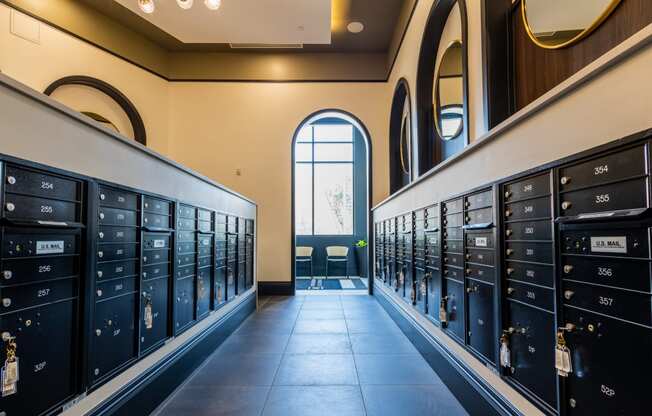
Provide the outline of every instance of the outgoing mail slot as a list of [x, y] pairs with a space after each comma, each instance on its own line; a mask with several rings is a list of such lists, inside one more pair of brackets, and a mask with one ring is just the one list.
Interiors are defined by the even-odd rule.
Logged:
[[553, 263], [553, 249], [551, 244], [547, 242], [506, 242], [505, 258], [509, 260], [513, 260], [530, 261], [540, 263]]
[[122, 277], [133, 276], [137, 275], [136, 268], [137, 261], [129, 260], [131, 261], [125, 261], [105, 263], [97, 263], [96, 276], [98, 281], [117, 278]]
[[484, 208], [471, 211], [467, 211], [464, 221], [465, 225], [469, 225], [490, 224], [494, 222], [493, 215], [493, 208]]
[[529, 240], [552, 241], [552, 224], [550, 220], [541, 220], [539, 221], [513, 222], [505, 225], [505, 240]]
[[495, 266], [494, 250], [488, 249], [481, 249], [467, 249], [465, 258], [467, 262], [485, 265], [491, 266]]
[[89, 368], [91, 381], [94, 384], [112, 372], [136, 357], [136, 301], [137, 292], [95, 303], [93, 332], [91, 334], [91, 355]]
[[607, 286], [622, 288], [650, 293], [652, 290], [650, 285], [651, 277], [650, 262], [646, 260], [632, 260], [577, 256], [564, 256], [562, 262], [562, 278]]
[[505, 286], [506, 286], [507, 299], [515, 300], [550, 311], [554, 311], [554, 291], [551, 289], [544, 288], [507, 279]]
[[6, 168], [4, 185], [6, 192], [18, 193], [41, 197], [50, 198], [50, 197], [72, 201], [79, 201], [81, 198], [81, 182], [67, 178], [43, 173], [39, 171], [7, 164]]
[[636, 258], [649, 258], [650, 254], [648, 238], [649, 233], [647, 228], [600, 228], [602, 229], [569, 230], [563, 230], [561, 233], [561, 241], [562, 253], [575, 254], [584, 254], [598, 256], [635, 257]]
[[489, 266], [475, 265], [471, 265], [467, 264], [465, 271], [466, 276], [470, 278], [480, 280], [489, 283], [495, 283], [495, 275], [496, 273], [494, 268]]
[[494, 231], [492, 230], [472, 231], [467, 231], [465, 236], [466, 242], [466, 247], [489, 249], [494, 248]]
[[180, 218], [177, 221], [177, 226], [179, 230], [195, 230], [195, 221], [194, 219]]
[[146, 250], [143, 252], [142, 261], [144, 265], [157, 264], [163, 263], [171, 261], [170, 254], [170, 250], [166, 249], [153, 249], [151, 250]]
[[621, 210], [644, 208], [648, 207], [647, 194], [647, 178], [639, 178], [618, 183], [560, 194], [560, 212], [562, 216], [584, 216], [587, 218], [592, 218], [597, 216], [591, 214]]
[[103, 206], [136, 211], [138, 207], [137, 195], [134, 193], [113, 188], [104, 186], [100, 186], [98, 196], [100, 206]]
[[180, 266], [192, 264], [195, 264], [196, 262], [197, 257], [195, 253], [191, 253], [187, 254], [184, 254], [177, 256], [177, 264]]
[[145, 249], [170, 249], [170, 235], [166, 234], [161, 234], [143, 233], [143, 244]]
[[507, 302], [508, 312], [507, 323], [505, 329], [512, 328], [512, 332], [509, 338], [509, 345], [511, 352], [511, 367], [508, 374], [514, 380], [554, 409], [557, 405], [557, 374], [555, 368], [555, 316], [551, 313], [539, 310], [516, 302]]
[[564, 304], [578, 307], [606, 315], [642, 324], [648, 326], [652, 326], [652, 305], [650, 295], [618, 289], [608, 288], [582, 283], [573, 282], [565, 280], [561, 283], [563, 289], [562, 293]]
[[543, 265], [525, 262], [517, 262], [507, 261], [504, 273], [508, 279], [528, 283], [544, 286], [552, 288], [554, 285], [554, 273], [552, 265]]
[[543, 197], [541, 198], [531, 199], [523, 201], [506, 204], [504, 212], [504, 220], [507, 222], [519, 220], [526, 220], [544, 218], [551, 218], [551, 204], [550, 197]]
[[445, 228], [443, 232], [443, 238], [445, 239], [449, 239], [462, 240], [463, 238], [463, 231], [461, 227], [456, 227], [452, 228]]
[[97, 300], [107, 299], [111, 298], [135, 291], [136, 289], [136, 278], [115, 279], [101, 282], [96, 285], [95, 298]]
[[445, 279], [446, 295], [447, 331], [461, 342], [464, 343], [465, 337], [465, 329], [464, 284], [450, 279]]
[[79, 237], [77, 233], [45, 233], [41, 231], [40, 233], [25, 232], [21, 233], [22, 230], [5, 228], [4, 233], [2, 253], [2, 257], [7, 258], [13, 258], [43, 256], [67, 255], [79, 253], [78, 242]]
[[137, 228], [127, 227], [101, 226], [98, 233], [98, 242], [105, 243], [122, 243], [137, 242]]
[[[17, 347], [17, 355], [19, 359], [20, 376], [16, 393], [0, 399], [0, 410], [8, 415], [37, 415], [50, 414], [49, 409], [70, 399], [77, 393], [76, 378], [74, 370], [73, 358], [78, 358], [70, 353], [77, 341], [77, 329], [75, 313], [77, 302], [70, 300], [0, 316], [0, 333], [6, 332], [14, 336]], [[5, 342], [0, 352], [0, 362], [5, 363], [6, 357]]]
[[143, 216], [143, 226], [147, 227], [167, 229], [172, 228], [171, 220], [171, 216], [149, 213], [144, 211]]
[[442, 212], [445, 214], [449, 214], [459, 212], [461, 212], [463, 207], [463, 201], [462, 198], [460, 198], [452, 200], [442, 203]]
[[184, 253], [192, 253], [196, 252], [196, 242], [194, 241], [190, 241], [188, 242], [177, 242], [176, 247], [177, 245], [177, 253], [183, 254]]
[[135, 211], [131, 211], [113, 208], [100, 207], [98, 216], [100, 225], [107, 225], [130, 226], [137, 226], [137, 214]]
[[196, 217], [196, 209], [193, 207], [181, 204], [180, 204], [178, 208], [178, 216], [180, 217], [192, 219], [194, 220]]
[[455, 266], [459, 267], [463, 267], [464, 262], [462, 254], [457, 254], [445, 253], [442, 260], [445, 265]]
[[[150, 350], [154, 347], [159, 345], [167, 338], [168, 318], [168, 280], [164, 278], [150, 281], [143, 283], [141, 292], [140, 313], [140, 346], [141, 352]], [[151, 313], [151, 322], [147, 317], [146, 311]]]
[[481, 283], [474, 281], [467, 281], [468, 329], [468, 345], [482, 356], [489, 362], [495, 362], [495, 328], [493, 315], [494, 307], [494, 289], [493, 285]]
[[451, 253], [463, 253], [463, 241], [461, 240], [450, 240], [448, 239], [444, 241], [444, 244], [442, 248], [444, 252]]
[[30, 307], [42, 305], [78, 296], [77, 282], [77, 278], [66, 278], [62, 279], [35, 283], [29, 285], [17, 286], [0, 287], [0, 296], [1, 300], [0, 309], [0, 314], [3, 314]]
[[143, 196], [143, 208], [145, 212], [149, 212], [157, 214], [165, 215], [169, 216], [172, 212], [171, 207], [171, 202], [147, 196]]
[[81, 217], [78, 203], [11, 194], [5, 194], [4, 213], [5, 218], [16, 221], [38, 221], [55, 222], [76, 223], [80, 222]]
[[150, 265], [146, 266], [143, 266], [142, 273], [141, 273], [143, 280], [155, 279], [161, 277], [170, 275], [170, 269], [171, 267], [169, 263], [161, 263], [159, 264]]
[[72, 255], [70, 256], [47, 257], [32, 259], [3, 259], [1, 264], [0, 275], [0, 285], [10, 285], [27, 283], [52, 279], [75, 276], [79, 274], [79, 257]]
[[470, 195], [465, 197], [465, 206], [468, 210], [472, 210], [480, 208], [491, 207], [493, 204], [493, 194], [492, 190], [488, 190], [483, 192]]
[[587, 187], [595, 186], [643, 175], [647, 172], [646, 163], [645, 150], [645, 146], [638, 146], [633, 148], [617, 152], [567, 167], [561, 168], [559, 172], [559, 185], [561, 191], [567, 191]]
[[101, 262], [106, 261], [123, 260], [130, 259], [138, 257], [137, 248], [137, 244], [133, 243], [131, 244], [99, 244], [97, 251], [97, 260]]
[[462, 212], [457, 214], [444, 215], [442, 222], [444, 226], [445, 227], [459, 227], [463, 225], [463, 216]]
[[175, 323], [174, 321], [175, 334], [178, 334], [187, 328], [194, 320], [195, 306], [194, 307], [195, 291], [195, 279], [192, 277], [176, 281], [175, 297], [174, 302], [174, 309]]
[[564, 320], [562, 324], [572, 324], [576, 328], [565, 336], [567, 345], [572, 354], [573, 371], [565, 381], [565, 390], [568, 397], [573, 397], [573, 408], [567, 399], [562, 406], [568, 416], [585, 416], [644, 415], [652, 406], [652, 397], [649, 390], [649, 383], [645, 382], [652, 371], [652, 330], [588, 312], [568, 307], [564, 309]]
[[192, 276], [196, 274], [196, 265], [194, 264], [188, 264], [190, 265], [181, 266], [177, 268], [177, 278], [184, 278], [190, 276]]
[[549, 173], [545, 173], [505, 185], [503, 197], [505, 202], [515, 201], [523, 199], [529, 199], [537, 197], [550, 195], [550, 177]]

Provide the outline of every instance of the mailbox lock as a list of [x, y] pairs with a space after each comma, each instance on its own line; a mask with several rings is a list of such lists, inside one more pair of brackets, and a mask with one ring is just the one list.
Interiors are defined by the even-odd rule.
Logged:
[[6, 307], [10, 307], [12, 302], [10, 298], [3, 298], [2, 301], [3, 306]]
[[99, 238], [102, 239], [104, 238], [104, 234], [103, 232], [99, 232]]
[[105, 214], [102, 212], [100, 212], [99, 217], [100, 219], [104, 219], [105, 218]]
[[513, 254], [514, 250], [512, 249], [508, 249], [507, 248], [506, 253], [508, 256], [512, 254]]
[[96, 336], [101, 336], [102, 332], [100, 329], [96, 329], [95, 334], [96, 332]]
[[100, 278], [103, 276], [103, 271], [97, 271], [97, 275], [99, 279]]
[[568, 201], [563, 201], [561, 205], [562, 209], [566, 210], [570, 208], [572, 204]]
[[472, 269], [468, 268], [464, 271], [466, 271], [466, 275], [469, 276], [471, 275], [472, 271]]
[[515, 289], [510, 287], [507, 289], [507, 293], [510, 295], [515, 292]]
[[16, 178], [13, 176], [9, 176], [7, 177], [7, 181], [10, 185], [14, 185], [16, 182]]
[[506, 237], [507, 235], [508, 237], [512, 235], [513, 233], [514, 232], [510, 229], [507, 229], [505, 233], [506, 233]]
[[563, 176], [560, 181], [562, 185], [566, 185], [567, 184], [570, 182], [571, 178], [566, 176]]
[[103, 251], [98, 251], [98, 256], [99, 258], [103, 258], [104, 254]]
[[100, 195], [99, 195], [101, 200], [105, 200], [106, 199], [106, 195], [104, 193], [100, 193]]
[[100, 297], [104, 294], [103, 293], [101, 289], [98, 289], [97, 292], [96, 291], [98, 297]]
[[571, 265], [565, 265], [563, 268], [564, 273], [567, 274], [571, 273], [572, 269], [573, 271], [573, 266]]
[[569, 402], [570, 407], [575, 408], [577, 403], [576, 404], [576, 400], [572, 398], [571, 399], [570, 397]]
[[508, 209], [505, 212], [505, 216], [508, 217], [510, 217], [512, 215], [512, 211]]
[[470, 254], [466, 254], [465, 257], [468, 261], [471, 257], [471, 255]]
[[4, 279], [8, 280], [12, 278], [13, 276], [13, 275], [12, 271], [8, 270], [5, 270], [3, 273], [3, 275]]
[[510, 191], [506, 191], [504, 195], [506, 199], [507, 198], [510, 198], [512, 194], [512, 192]]
[[574, 292], [570, 290], [566, 290], [564, 293], [564, 295], [565, 299], [569, 300], [573, 297], [574, 293]]
[[589, 332], [594, 332], [595, 330], [595, 326], [593, 324], [589, 324], [588, 323], [587, 328]]
[[25, 322], [25, 326], [29, 327], [30, 325], [31, 327], [32, 321], [29, 319], [27, 319]]
[[7, 202], [6, 206], [6, 210], [10, 212], [13, 212], [15, 209], [15, 205], [13, 203], [9, 202]]

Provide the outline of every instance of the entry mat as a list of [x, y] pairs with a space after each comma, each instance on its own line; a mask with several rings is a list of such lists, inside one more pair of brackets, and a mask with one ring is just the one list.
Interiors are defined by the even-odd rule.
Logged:
[[296, 290], [355, 290], [366, 289], [367, 287], [360, 278], [353, 278], [349, 279], [296, 279]]

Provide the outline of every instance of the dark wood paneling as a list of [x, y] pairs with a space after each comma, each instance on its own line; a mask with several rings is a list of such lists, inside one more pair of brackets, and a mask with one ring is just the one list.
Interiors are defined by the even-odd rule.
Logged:
[[520, 2], [512, 10], [511, 20], [513, 39], [513, 45], [515, 112], [524, 107], [572, 75], [652, 22], [652, 2], [648, 0], [623, 0], [613, 13], [590, 35], [576, 44], [566, 48], [555, 50], [549, 50], [538, 47], [528, 38], [522, 19]]

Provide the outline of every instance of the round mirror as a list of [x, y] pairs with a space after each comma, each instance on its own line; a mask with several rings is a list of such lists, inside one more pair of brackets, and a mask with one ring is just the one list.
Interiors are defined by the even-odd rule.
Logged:
[[464, 111], [463, 98], [464, 94], [463, 85], [463, 75], [462, 46], [461, 42], [455, 41], [445, 51], [440, 61], [434, 82], [433, 104], [434, 112], [434, 123], [440, 137], [445, 141], [451, 140], [460, 136], [463, 130], [464, 122]]
[[587, 36], [604, 21], [622, 0], [523, 0], [522, 7], [522, 14], [524, 25], [529, 36], [536, 45], [547, 49], [558, 49], [572, 44]]

